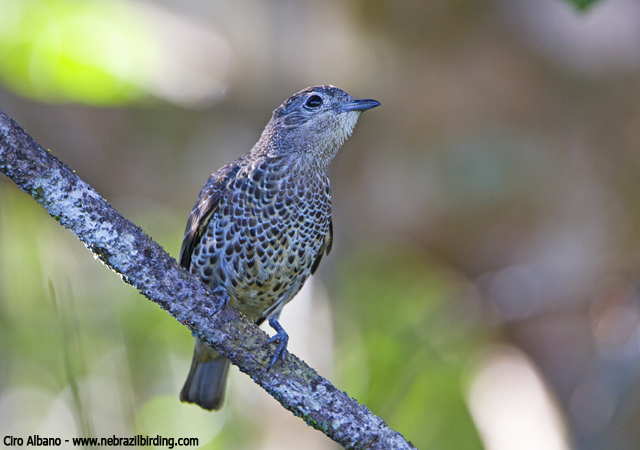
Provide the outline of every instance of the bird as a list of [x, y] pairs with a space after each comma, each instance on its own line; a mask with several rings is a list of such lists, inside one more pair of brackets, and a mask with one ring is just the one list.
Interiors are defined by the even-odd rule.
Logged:
[[[257, 142], [251, 150], [212, 174], [202, 189], [188, 218], [180, 254], [180, 264], [212, 289], [222, 289], [228, 304], [259, 325], [266, 321], [277, 332], [267, 343], [277, 342], [277, 347], [269, 362], [268, 371], [280, 359], [284, 359], [289, 337], [278, 321], [282, 309], [299, 291], [307, 279], [315, 273], [324, 255], [330, 252], [333, 239], [330, 181], [327, 174], [328, 167], [342, 145], [351, 134], [361, 113], [381, 104], [374, 99], [355, 99], [337, 86], [323, 85], [307, 88], [293, 95], [275, 110]], [[219, 410], [223, 405], [229, 362], [227, 358], [195, 337], [195, 347], [190, 371], [180, 394], [180, 401], [196, 404], [207, 410]]]

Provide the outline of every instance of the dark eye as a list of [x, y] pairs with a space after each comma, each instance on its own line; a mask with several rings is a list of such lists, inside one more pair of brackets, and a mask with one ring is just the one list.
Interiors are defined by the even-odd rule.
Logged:
[[316, 108], [321, 106], [323, 101], [321, 97], [317, 95], [311, 95], [306, 102], [305, 106], [309, 107], [310, 108]]

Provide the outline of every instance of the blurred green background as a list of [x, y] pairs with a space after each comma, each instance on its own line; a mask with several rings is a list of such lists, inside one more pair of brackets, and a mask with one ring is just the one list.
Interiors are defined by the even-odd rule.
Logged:
[[[365, 114], [332, 165], [335, 244], [314, 278], [284, 311], [282, 322], [291, 337], [289, 348], [422, 449], [551, 450], [640, 449], [640, 301], [638, 291], [640, 243], [640, 4], [635, 0], [547, 0], [301, 1], [214, 0], [210, 1], [0, 0], [0, 107], [128, 217], [177, 257], [187, 216], [207, 175], [251, 148], [275, 108], [296, 91], [317, 84], [334, 84], [357, 98], [376, 98], [383, 106]], [[0, 176], [0, 434], [20, 437], [131, 436], [198, 437], [204, 449], [336, 449], [336, 445], [282, 408], [236, 369], [232, 369], [226, 406], [220, 413], [207, 413], [177, 400], [189, 367], [193, 343], [189, 331], [102, 266], [73, 235], [51, 220], [39, 205]]]

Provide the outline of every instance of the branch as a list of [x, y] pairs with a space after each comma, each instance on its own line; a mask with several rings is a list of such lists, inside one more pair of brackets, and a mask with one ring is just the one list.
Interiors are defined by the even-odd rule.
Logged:
[[227, 307], [213, 315], [217, 305], [222, 301], [221, 297], [182, 267], [137, 226], [123, 217], [86, 183], [75, 175], [74, 171], [38, 145], [21, 127], [0, 109], [0, 170], [46, 209], [51, 216], [63, 226], [71, 230], [102, 262], [121, 276], [124, 282], [133, 286], [187, 327], [202, 340], [226, 356], [287, 409], [346, 448], [361, 449], [410, 449], [415, 448], [381, 419], [339, 390], [291, 353], [287, 354], [284, 362], [275, 366], [267, 373], [266, 368], [274, 346], [265, 346], [268, 336], [253, 323], [235, 310]]

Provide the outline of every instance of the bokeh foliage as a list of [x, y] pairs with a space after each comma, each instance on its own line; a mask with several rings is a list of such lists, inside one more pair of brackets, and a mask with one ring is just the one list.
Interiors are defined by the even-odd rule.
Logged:
[[490, 340], [481, 331], [470, 285], [437, 261], [418, 256], [408, 248], [395, 248], [383, 245], [379, 248], [371, 249], [351, 256], [342, 263], [339, 279], [339, 295], [336, 310], [336, 332], [338, 336], [337, 362], [339, 378], [346, 391], [382, 416], [391, 425], [412, 438], [418, 448], [453, 448], [482, 449], [463, 396], [468, 360]]
[[565, 0], [572, 4], [577, 8], [583, 10], [585, 10], [593, 5], [594, 5], [600, 0]]
[[144, 96], [143, 82], [153, 70], [157, 70], [158, 45], [144, 18], [127, 2], [116, 0], [101, 1], [91, 0], [0, 0], [0, 79], [5, 86], [22, 96], [48, 102], [70, 102], [97, 105], [113, 105], [139, 100]]

